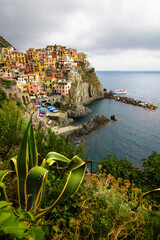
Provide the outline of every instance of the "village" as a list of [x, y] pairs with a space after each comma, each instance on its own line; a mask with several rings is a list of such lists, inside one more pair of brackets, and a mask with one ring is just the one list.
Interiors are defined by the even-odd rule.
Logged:
[[[83, 132], [82, 126], [75, 124], [74, 119], [80, 117], [90, 114], [90, 110], [82, 104], [85, 102], [103, 97], [103, 88], [94, 74], [94, 70], [87, 59], [87, 55], [81, 52], [79, 54], [76, 49], [71, 48], [67, 49], [66, 47], [58, 45], [50, 45], [43, 49], [39, 49], [31, 48], [24, 53], [16, 50], [11, 46], [0, 48], [0, 86], [6, 93], [9, 99], [19, 99], [26, 109], [25, 115], [28, 113], [27, 119], [33, 114], [33, 122], [35, 127], [40, 126], [45, 132], [47, 135], [47, 128], [50, 127], [57, 135], [62, 134], [69, 134], [73, 131], [77, 130]], [[90, 128], [93, 129], [98, 127], [96, 118], [96, 123]], [[85, 134], [86, 134], [91, 130], [89, 128]], [[83, 134], [78, 132], [78, 135]], [[93, 82], [95, 86], [93, 87]]]
[[32, 99], [41, 98], [47, 95], [49, 96], [54, 95], [66, 96], [70, 90], [73, 77], [79, 75], [80, 66], [83, 65], [85, 69], [89, 68], [90, 64], [87, 60], [87, 55], [81, 52], [79, 54], [76, 49], [71, 48], [67, 49], [66, 47], [59, 45], [50, 45], [43, 49], [30, 48], [24, 53], [16, 50], [11, 46], [3, 48], [4, 47], [0, 48], [0, 78], [1, 82], [7, 80], [14, 81], [19, 92], [28, 93]]

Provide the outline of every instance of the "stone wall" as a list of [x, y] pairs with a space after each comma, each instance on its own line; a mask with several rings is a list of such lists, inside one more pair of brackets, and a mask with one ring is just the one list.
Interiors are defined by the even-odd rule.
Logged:
[[22, 102], [22, 104], [27, 104], [31, 102], [31, 101], [30, 97], [28, 93], [24, 93], [20, 92], [16, 86], [11, 86], [10, 88], [6, 88], [2, 85], [0, 85], [0, 86], [2, 89], [6, 94], [8, 98], [9, 99], [18, 100]]

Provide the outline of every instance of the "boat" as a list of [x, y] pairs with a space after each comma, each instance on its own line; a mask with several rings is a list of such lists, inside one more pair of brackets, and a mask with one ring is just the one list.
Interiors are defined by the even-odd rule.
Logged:
[[127, 91], [124, 89], [118, 89], [113, 92], [113, 93], [118, 95], [120, 94], [123, 95], [121, 94], [126, 94]]

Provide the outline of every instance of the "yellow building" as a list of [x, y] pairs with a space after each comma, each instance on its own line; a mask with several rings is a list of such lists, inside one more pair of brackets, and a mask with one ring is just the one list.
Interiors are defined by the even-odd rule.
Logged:
[[1, 52], [2, 56], [2, 63], [4, 61], [11, 60], [12, 59], [11, 55], [14, 49], [13, 47], [9, 47], [7, 48], [2, 48]]
[[26, 80], [23, 79], [25, 78], [20, 77], [22, 78], [18, 78], [17, 82], [16, 80], [16, 85], [20, 92], [27, 92], [27, 84]]
[[54, 77], [45, 77], [43, 87], [44, 85], [44, 91], [46, 91], [48, 93], [55, 92], [56, 91], [56, 87], [57, 79]]
[[24, 63], [22, 64], [26, 65], [26, 54], [21, 52], [18, 52], [18, 56], [17, 56], [19, 64], [20, 63]]
[[74, 62], [78, 62], [78, 54], [75, 54], [74, 57]]
[[33, 53], [32, 51], [32, 59], [39, 59], [39, 52], [38, 51], [34, 51]]
[[45, 74], [45, 72], [44, 59], [32, 59], [31, 62], [32, 68], [35, 73], [39, 75], [41, 75]]
[[20, 63], [21, 63], [25, 65], [26, 65], [26, 54], [18, 51], [13, 51], [11, 55], [12, 59], [12, 60], [17, 61]]
[[49, 68], [55, 69], [56, 59], [52, 58], [45, 58], [44, 61], [44, 68], [45, 70]]

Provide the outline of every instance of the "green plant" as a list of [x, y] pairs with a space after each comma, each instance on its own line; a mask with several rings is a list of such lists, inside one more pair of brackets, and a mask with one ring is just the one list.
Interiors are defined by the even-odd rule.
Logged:
[[23, 110], [19, 108], [17, 108], [16, 104], [14, 101], [10, 101], [10, 102], [5, 101], [0, 109], [0, 159], [1, 157], [2, 161], [8, 159], [11, 153], [15, 148], [15, 146], [20, 144], [21, 139], [22, 139], [25, 128], [27, 124], [26, 123], [23, 117]]
[[[86, 168], [85, 162], [75, 155], [71, 160], [64, 156], [60, 154], [55, 152], [51, 152], [47, 154], [46, 158], [42, 162], [41, 166], [38, 166], [38, 154], [37, 149], [32, 123], [32, 117], [27, 126], [18, 155], [11, 159], [11, 163], [15, 170], [17, 178], [18, 200], [20, 209], [26, 212], [29, 211], [33, 214], [36, 220], [47, 214], [54, 208], [70, 196], [77, 191], [83, 179]], [[44, 197], [45, 191], [45, 186], [47, 179], [48, 174], [51, 167], [53, 167], [55, 176], [54, 175], [54, 180], [66, 178], [66, 181], [62, 190], [58, 198], [54, 201], [52, 205], [41, 210], [40, 206]], [[11, 170], [4, 170], [0, 172], [0, 180], [3, 181], [8, 174], [12, 172]], [[6, 189], [2, 185], [1, 189], [3, 189], [3, 193], [1, 197], [7, 201], [9, 201]]]
[[159, 239], [159, 230], [160, 216], [159, 211], [152, 211], [150, 203], [146, 200], [141, 204], [139, 208], [135, 211], [132, 210], [132, 206], [136, 204], [141, 194], [141, 190], [135, 187], [135, 185], [127, 180], [123, 180], [119, 178], [117, 180], [111, 175], [98, 174], [96, 175], [90, 176], [90, 183], [87, 190], [82, 194], [85, 194], [85, 202], [83, 202], [81, 207], [81, 211], [76, 218], [76, 221], [74, 225], [74, 229], [78, 228], [79, 239], [109, 239], [113, 240], [124, 239], [143, 239], [147, 240], [154, 239]]
[[142, 186], [144, 183], [144, 177], [143, 172], [133, 166], [130, 162], [125, 159], [120, 160], [118, 159], [117, 159], [116, 155], [108, 155], [106, 159], [101, 160], [101, 164], [102, 164], [101, 168], [101, 172], [107, 172], [107, 174], [110, 174], [116, 178], [121, 178], [125, 180], [127, 179], [131, 182], [135, 183], [138, 186]]
[[54, 150], [54, 151], [66, 156], [67, 158], [71, 159], [74, 155], [78, 155], [80, 158], [84, 158], [82, 148], [81, 146], [76, 147], [78, 148], [73, 148], [71, 144], [72, 143], [66, 142], [66, 137], [63, 135], [57, 136], [49, 127], [48, 132], [48, 133], [47, 137], [41, 129], [37, 129], [35, 133], [37, 134], [35, 134], [37, 145], [38, 150], [39, 148], [39, 153], [42, 158], [44, 158], [47, 154], [49, 152]]
[[7, 96], [5, 92], [0, 88], [0, 108], [2, 104], [5, 100], [7, 100]]
[[35, 219], [33, 215], [29, 212], [23, 212], [19, 209], [15, 210], [11, 203], [9, 203], [5, 201], [0, 201], [0, 233], [2, 238], [6, 240], [5, 236], [8, 235], [10, 236], [9, 239], [15, 239], [15, 238], [11, 236], [15, 236], [18, 239], [27, 239], [25, 238], [32, 240], [43, 240], [44, 238], [44, 232], [40, 226], [36, 226]]
[[153, 151], [151, 155], [147, 158], [149, 159], [142, 159], [143, 163], [144, 172], [143, 170], [143, 172], [145, 176], [146, 180], [149, 183], [147, 184], [149, 188], [148, 190], [151, 190], [152, 188], [156, 188], [160, 186], [160, 154], [157, 154], [156, 151]]

